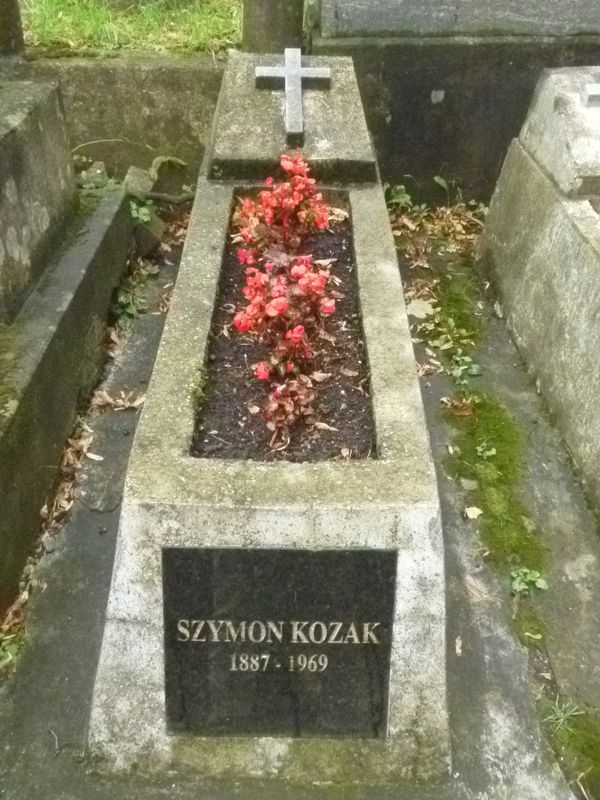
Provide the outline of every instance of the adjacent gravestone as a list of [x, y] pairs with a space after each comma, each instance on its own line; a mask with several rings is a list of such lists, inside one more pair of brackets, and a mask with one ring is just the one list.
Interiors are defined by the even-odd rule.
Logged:
[[600, 30], [600, 20], [596, 0], [574, 0], [568, 4], [534, 0], [524, 4], [521, 0], [403, 0], [321, 0], [321, 33], [325, 38], [340, 37], [377, 36], [384, 37], [397, 36], [467, 34], [494, 35], [552, 35], [597, 34]]
[[600, 69], [591, 67], [547, 70], [540, 79], [531, 108], [518, 139], [511, 143], [492, 202], [480, 246], [480, 256], [495, 274], [509, 326], [524, 357], [535, 375], [597, 506], [600, 502], [600, 376], [597, 351], [600, 299]]
[[190, 454], [201, 377], [208, 354], [211, 323], [234, 196], [273, 171], [287, 145], [285, 91], [256, 87], [256, 73], [284, 69], [283, 57], [230, 54], [214, 124], [213, 141], [199, 185], [177, 284], [130, 461], [102, 649], [94, 691], [89, 740], [91, 750], [117, 768], [160, 768], [169, 763], [191, 764], [204, 777], [265, 777], [308, 784], [325, 781], [370, 785], [446, 774], [449, 767], [449, 735], [446, 703], [445, 590], [440, 510], [394, 244], [350, 58], [295, 58], [298, 70], [330, 70], [331, 88], [303, 88], [304, 152], [319, 178], [335, 181], [349, 205], [376, 436], [376, 457], [303, 463], [194, 458]]

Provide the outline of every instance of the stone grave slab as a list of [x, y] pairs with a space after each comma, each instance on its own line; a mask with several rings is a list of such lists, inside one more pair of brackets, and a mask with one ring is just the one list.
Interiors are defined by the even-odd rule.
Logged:
[[[163, 768], [171, 763], [191, 766], [203, 777], [237, 779], [260, 777], [309, 785], [316, 781], [370, 785], [446, 775], [450, 764], [446, 695], [445, 584], [440, 508], [394, 244], [381, 184], [376, 180], [342, 184], [349, 206], [376, 437], [374, 458], [293, 463], [191, 457], [197, 396], [203, 384], [213, 312], [234, 197], [246, 186], [247, 164], [234, 153], [221, 116], [232, 113], [231, 79], [224, 84], [215, 122], [215, 147], [231, 153], [227, 180], [200, 176], [178, 279], [129, 464], [104, 636], [94, 691], [89, 736], [90, 750], [114, 769]], [[247, 151], [263, 167], [285, 148], [283, 99], [260, 90], [253, 98], [255, 117], [268, 116], [277, 131], [266, 141], [262, 127], [250, 129]], [[352, 107], [356, 83], [348, 59], [318, 59], [331, 69], [331, 95], [324, 107]], [[349, 182], [348, 149], [327, 155], [331, 175]], [[234, 59], [251, 81], [254, 69], [266, 60], [246, 55]], [[306, 118], [306, 149], [311, 152], [312, 125], [323, 126], [313, 110]], [[360, 140], [366, 128], [362, 111], [356, 135], [349, 129], [347, 140]], [[207, 171], [215, 162], [214, 152], [207, 157]], [[363, 162], [376, 164], [371, 149]]]
[[600, 304], [600, 108], [593, 99], [600, 71], [592, 67], [549, 70], [541, 78], [529, 113], [520, 135], [511, 145], [493, 198], [480, 246], [480, 256], [495, 275], [508, 323], [517, 343], [555, 417], [596, 505], [600, 504], [600, 374], [597, 367], [597, 344], [600, 333], [598, 311]]

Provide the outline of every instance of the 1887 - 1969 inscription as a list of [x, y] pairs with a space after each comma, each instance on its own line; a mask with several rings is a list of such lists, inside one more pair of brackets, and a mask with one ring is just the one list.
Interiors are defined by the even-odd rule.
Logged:
[[385, 734], [396, 567], [395, 551], [309, 551], [170, 548], [163, 550], [166, 703], [169, 728], [174, 731], [189, 731], [204, 735], [381, 736]]

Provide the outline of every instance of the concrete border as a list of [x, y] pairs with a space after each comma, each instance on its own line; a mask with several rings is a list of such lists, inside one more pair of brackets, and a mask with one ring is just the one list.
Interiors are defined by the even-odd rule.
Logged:
[[[202, 389], [202, 371], [232, 200], [233, 186], [200, 179], [175, 293], [130, 459], [105, 631], [92, 704], [89, 741], [91, 750], [116, 769], [153, 768], [174, 760], [195, 766], [204, 776], [271, 776], [292, 781], [383, 782], [445, 774], [449, 768], [449, 735], [446, 700], [445, 587], [440, 509], [396, 256], [383, 195], [379, 185], [349, 189], [363, 321], [369, 360], [378, 457], [350, 463], [263, 463], [192, 458], [189, 453], [194, 423], [195, 398]], [[377, 740], [260, 738], [205, 738], [167, 734], [165, 723], [162, 627], [161, 547], [361, 548], [393, 548], [399, 552], [387, 738]]]
[[66, 439], [71, 429], [78, 398], [82, 389], [91, 387], [96, 379], [101, 356], [101, 343], [112, 292], [124, 269], [131, 238], [132, 223], [123, 193], [103, 199], [70, 246], [47, 268], [14, 322], [0, 327], [0, 485], [2, 489], [0, 512], [0, 611], [15, 596], [20, 575], [40, 524], [39, 512], [56, 479], [56, 468]]

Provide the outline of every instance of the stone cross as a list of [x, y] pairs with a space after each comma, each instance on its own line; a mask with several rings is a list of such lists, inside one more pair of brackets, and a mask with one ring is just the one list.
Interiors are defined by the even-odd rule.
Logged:
[[300, 49], [292, 48], [286, 48], [284, 52], [284, 66], [265, 67], [261, 66], [256, 67], [256, 88], [279, 88], [282, 81], [284, 83], [285, 97], [285, 123], [287, 143], [293, 146], [302, 146], [304, 139], [304, 126], [302, 100], [302, 92], [303, 84], [313, 88], [330, 88], [331, 82], [331, 73], [329, 68], [316, 68], [302, 67]]

